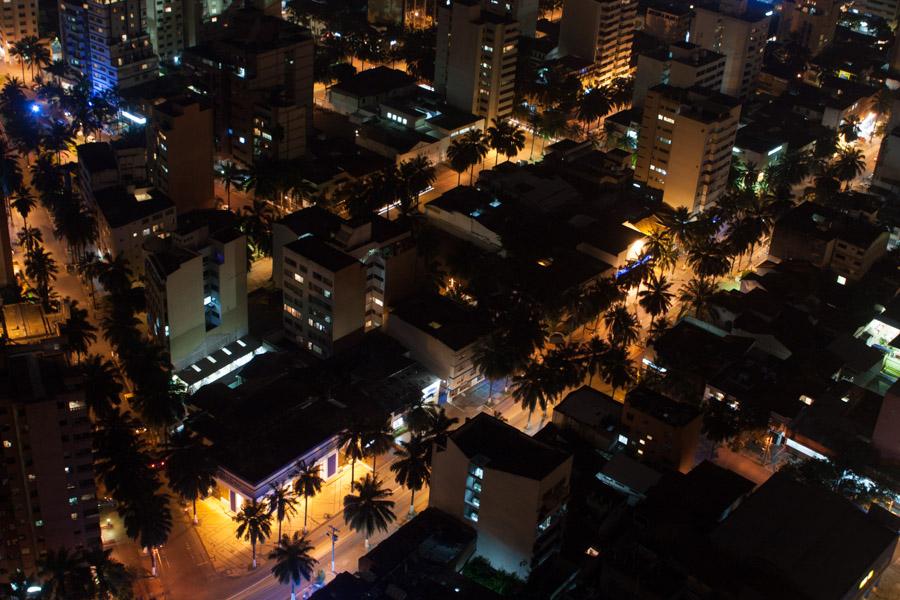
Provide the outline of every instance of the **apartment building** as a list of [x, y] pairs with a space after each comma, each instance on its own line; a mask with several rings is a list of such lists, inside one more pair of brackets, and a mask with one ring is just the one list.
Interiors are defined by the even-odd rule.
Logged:
[[690, 6], [670, 1], [650, 2], [647, 8], [644, 17], [643, 31], [648, 34], [666, 43], [673, 43], [687, 40], [693, 16], [693, 12]]
[[562, 55], [575, 55], [593, 64], [591, 78], [600, 86], [610, 84], [614, 79], [629, 76], [631, 72], [632, 43], [637, 17], [638, 0], [566, 0], [564, 4], [559, 37], [559, 50]]
[[148, 173], [153, 185], [168, 196], [180, 212], [213, 207], [214, 199], [213, 163], [214, 159], [213, 111], [210, 104], [191, 98], [185, 97], [164, 100], [152, 106], [147, 129]]
[[841, 13], [841, 4], [830, 0], [788, 0], [783, 2], [778, 32], [779, 40], [790, 40], [809, 50], [811, 56], [815, 56], [832, 42]]
[[445, 443], [435, 445], [430, 486], [429, 507], [437, 508], [471, 525], [477, 531], [476, 554], [484, 557], [496, 568], [511, 572], [526, 580], [530, 571], [555, 553], [559, 546], [569, 493], [573, 459], [571, 455], [541, 442], [496, 418], [481, 412], [452, 432]]
[[177, 229], [166, 239], [157, 239], [147, 244], [145, 267], [148, 329], [152, 337], [166, 348], [176, 372], [209, 357], [218, 350], [248, 334], [246, 236], [239, 231], [237, 215], [228, 211], [198, 210], [179, 216]]
[[490, 0], [454, 0], [438, 8], [437, 50], [435, 68], [435, 90], [446, 96], [448, 103], [455, 108], [482, 117], [489, 123], [509, 115], [512, 111], [520, 30], [520, 24], [513, 16], [511, 2], [504, 5]]
[[675, 207], [684, 207], [694, 212], [703, 210], [715, 204], [726, 190], [735, 137], [739, 121], [741, 104], [734, 98], [699, 88], [684, 89], [660, 84], [649, 90], [646, 96], [638, 145], [635, 179], [663, 192], [663, 201]]
[[723, 54], [726, 58], [724, 77], [721, 89], [722, 93], [744, 99], [752, 92], [763, 63], [764, 51], [767, 42], [771, 17], [774, 13], [773, 5], [749, 0], [723, 0], [717, 4], [696, 6], [690, 36], [691, 42], [709, 50]]
[[687, 473], [694, 467], [703, 419], [698, 408], [689, 404], [678, 402], [649, 389], [639, 387], [630, 391], [626, 396], [621, 417], [621, 425], [630, 450], [640, 459], [657, 465]]
[[666, 84], [680, 88], [698, 87], [719, 92], [724, 78], [725, 56], [690, 43], [681, 41], [670, 44], [668, 48], [638, 54], [633, 95], [633, 106], [638, 107], [643, 106], [644, 100], [649, 89], [660, 84]]
[[0, 47], [7, 62], [16, 60], [8, 53], [15, 43], [26, 37], [33, 36], [39, 36], [38, 25], [39, 8], [37, 0], [17, 0], [3, 3], [0, 12]]
[[146, 0], [147, 30], [153, 48], [160, 60], [164, 62], [175, 63], [180, 60], [180, 55], [185, 46], [184, 41], [185, 30], [184, 15], [184, 8], [187, 3], [183, 0]]
[[69, 366], [61, 348], [64, 340], [45, 333], [26, 344], [8, 344], [0, 355], [0, 457], [0, 477], [3, 481], [3, 492], [0, 496], [0, 526], [3, 532], [3, 543], [0, 549], [0, 581], [7, 581], [18, 569], [27, 574], [37, 573], [39, 561], [46, 551], [67, 548], [70, 552], [101, 548], [98, 503], [93, 469], [92, 446], [92, 427], [85, 402], [80, 376]]

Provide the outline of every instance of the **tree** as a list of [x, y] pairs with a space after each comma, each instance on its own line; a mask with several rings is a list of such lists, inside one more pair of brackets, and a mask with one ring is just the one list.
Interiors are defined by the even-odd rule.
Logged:
[[[447, 417], [445, 407], [440, 407], [435, 414], [434, 418], [429, 429], [425, 435], [425, 439], [434, 444], [441, 446], [445, 445], [449, 432], [458, 421], [457, 417]], [[429, 461], [430, 459], [430, 447], [429, 449]]]
[[34, 282], [36, 291], [43, 304], [45, 310], [50, 310], [51, 290], [51, 283], [56, 280], [58, 269], [56, 262], [41, 246], [36, 246], [27, 254], [24, 262], [26, 275]]
[[69, 317], [60, 327], [60, 334], [67, 338], [67, 342], [68, 350], [77, 356], [81, 356], [87, 354], [90, 344], [94, 343], [97, 339], [97, 328], [88, 318], [88, 311], [79, 307], [76, 299], [69, 302]]
[[639, 303], [644, 310], [651, 316], [651, 327], [657, 317], [668, 312], [671, 307], [674, 293], [670, 291], [672, 284], [664, 275], [651, 274], [646, 288], [638, 293]]
[[704, 237], [693, 241], [687, 248], [687, 262], [697, 276], [703, 279], [712, 279], [727, 274], [730, 268], [730, 259], [725, 245], [717, 243], [715, 239]]
[[[135, 394], [131, 401], [140, 414], [145, 424], [158, 430], [164, 442], [168, 442], [169, 430], [185, 416], [185, 394], [184, 385], [173, 379], [169, 368], [161, 368], [155, 360], [146, 360], [141, 353], [148, 347], [153, 347], [153, 343], [145, 338], [140, 343], [140, 352], [126, 355], [126, 372], [136, 384]], [[140, 376], [144, 381], [135, 381], [137, 373], [142, 366], [147, 367], [147, 374]], [[159, 352], [157, 347], [152, 352]]]
[[365, 537], [365, 549], [370, 549], [369, 539], [375, 531], [387, 531], [388, 525], [397, 519], [393, 511], [394, 502], [388, 499], [392, 494], [392, 490], [383, 488], [382, 483], [376, 476], [367, 473], [363, 480], [352, 482], [352, 490], [357, 492], [348, 494], [344, 497], [344, 505], [343, 514], [345, 523], [356, 532], [362, 532]]
[[624, 304], [618, 304], [605, 313], [603, 319], [605, 324], [608, 329], [611, 340], [614, 344], [626, 347], [631, 344], [637, 341], [639, 334], [638, 322], [635, 316], [626, 308]]
[[845, 187], [849, 187], [853, 180], [865, 170], [865, 157], [860, 149], [846, 146], [839, 149], [836, 157], [831, 166], [830, 170], [834, 177], [845, 184]]
[[404, 215], [418, 210], [418, 201], [420, 194], [434, 184], [436, 177], [436, 169], [428, 157], [420, 155], [402, 162], [398, 168], [397, 175], [399, 180], [401, 211]]
[[92, 599], [101, 600], [125, 600], [133, 597], [132, 586], [135, 578], [133, 573], [124, 565], [111, 557], [112, 549], [97, 548], [90, 550], [83, 551], [80, 556], [91, 575], [88, 579], [89, 594]]
[[129, 537], [138, 542], [141, 548], [146, 549], [151, 557], [151, 574], [156, 577], [157, 572], [156, 557], [153, 550], [167, 541], [172, 525], [172, 519], [169, 507], [169, 496], [161, 493], [147, 493], [127, 502], [120, 510], [126, 533]]
[[250, 542], [252, 553], [252, 567], [257, 568], [256, 551], [256, 545], [266, 541], [271, 533], [271, 520], [272, 516], [267, 505], [254, 499], [250, 499], [244, 502], [239, 513], [232, 519], [237, 523], [236, 534], [237, 539]]
[[702, 421], [702, 432], [709, 441], [713, 442], [711, 453], [723, 443], [729, 442], [733, 443], [742, 434], [764, 430], [768, 425], [769, 419], [768, 410], [746, 402], [734, 403], [709, 397], [703, 404]]
[[49, 49], [41, 43], [37, 36], [28, 36], [22, 40], [26, 43], [27, 51], [24, 61], [29, 67], [32, 80], [34, 80], [34, 70], [36, 67], [39, 69], [51, 63], [51, 55]]
[[28, 50], [26, 41], [24, 38], [13, 43], [9, 50], [9, 54], [18, 61], [22, 69], [22, 79], [25, 80], [25, 67]]
[[812, 157], [807, 151], [791, 150], [781, 155], [778, 161], [770, 164], [766, 171], [766, 177], [768, 188], [783, 198], [789, 196], [793, 187], [800, 184], [811, 174], [813, 165]]
[[[450, 162], [451, 168], [461, 174], [465, 169], [470, 169], [470, 185], [472, 184], [474, 176], [474, 168], [486, 155], [488, 151], [488, 146], [484, 134], [479, 130], [470, 130], [470, 131], [456, 138], [451, 144], [447, 151], [447, 157]], [[463, 167], [462, 170], [457, 170], [457, 167]]]
[[587, 88], [580, 96], [576, 114], [579, 119], [587, 123], [598, 122], [612, 110], [613, 106], [610, 96], [610, 90], [604, 87], [597, 88]]
[[245, 233], [254, 253], [260, 256], [270, 256], [272, 252], [272, 233], [271, 229], [272, 217], [270, 205], [264, 200], [254, 197], [252, 205], [243, 207], [241, 219], [241, 230]]
[[506, 338], [499, 330], [495, 331], [481, 338], [476, 342], [471, 359], [477, 373], [488, 380], [489, 388], [488, 405], [493, 401], [493, 395], [494, 381], [508, 377], [516, 368], [514, 354], [509, 347]]
[[74, 130], [67, 123], [54, 120], [44, 134], [41, 141], [43, 147], [46, 151], [55, 153], [57, 165], [61, 164], [61, 153], [71, 147], [75, 142]]
[[26, 255], [26, 256], [39, 247], [40, 247], [43, 242], [42, 230], [32, 227], [25, 227], [18, 232], [17, 237], [18, 244], [22, 247]]
[[290, 539], [287, 535], [280, 537], [277, 546], [269, 553], [268, 558], [276, 562], [271, 570], [274, 577], [283, 585], [288, 584], [291, 590], [291, 600], [296, 600], [295, 587], [301, 585], [304, 580], [311, 581], [313, 571], [316, 561], [312, 556], [314, 547], [305, 536], [301, 536], [295, 531]]
[[667, 204], [663, 204], [663, 210], [659, 216], [659, 219], [661, 223], [681, 246], [686, 246], [692, 241], [695, 221], [689, 210], [685, 207], [681, 206], [677, 208], [673, 208]]
[[231, 210], [230, 193], [232, 188], [241, 189], [244, 185], [246, 175], [244, 171], [237, 166], [233, 161], [226, 161], [221, 164], [221, 169], [216, 170], [216, 178], [223, 184], [226, 194], [226, 206], [227, 210]]
[[643, 250], [645, 254], [651, 257], [653, 265], [661, 272], [672, 271], [676, 268], [680, 253], [676, 246], [674, 236], [671, 231], [661, 227], [656, 229], [648, 235]]
[[486, 133], [489, 146], [496, 151], [496, 155], [495, 166], [499, 161], [500, 154], [506, 155], [507, 160], [518, 155], [519, 152], [524, 149], [526, 142], [524, 133], [517, 125], [506, 119], [496, 119], [494, 125], [488, 128]]
[[711, 317], [711, 300], [717, 289], [715, 282], [707, 279], [695, 277], [683, 285], [679, 291], [679, 300], [682, 304], [680, 314], [690, 314], [699, 319], [704, 320]]
[[165, 465], [167, 479], [172, 490], [182, 498], [191, 502], [193, 515], [193, 523], [198, 525], [197, 506], [197, 500], [207, 497], [215, 485], [215, 475], [217, 471], [217, 465], [211, 449], [200, 440], [184, 432], [174, 435], [170, 441], [170, 451]]
[[393, 448], [395, 444], [393, 430], [388, 421], [384, 419], [376, 418], [371, 420], [364, 432], [363, 445], [364, 451], [367, 456], [371, 456], [373, 460], [372, 469], [375, 473], [377, 457], [387, 452]]
[[324, 480], [321, 476], [319, 466], [314, 464], [308, 464], [302, 460], [297, 464], [297, 478], [294, 483], [294, 489], [295, 493], [304, 499], [304, 519], [303, 532], [307, 533], [308, 506], [309, 498], [320, 492]]
[[344, 460], [351, 460], [351, 482], [355, 480], [355, 464], [357, 460], [363, 460], [366, 455], [364, 447], [366, 432], [366, 424], [359, 419], [355, 419], [350, 422], [345, 430], [341, 432], [338, 438], [338, 446], [343, 449]]
[[611, 386], [613, 399], [617, 390], [622, 388], [626, 388], [634, 383], [637, 378], [637, 373], [632, 361], [628, 356], [627, 350], [621, 346], [611, 344], [609, 349], [606, 353], [601, 368], [601, 372], [605, 381]]
[[409, 441], [401, 441], [401, 449], [397, 454], [398, 458], [390, 467], [391, 471], [395, 473], [396, 482], [400, 485], [405, 487], [411, 491], [411, 499], [408, 516], [413, 517], [415, 513], [414, 505], [415, 493], [423, 488], [423, 486], [429, 483], [431, 471], [428, 458], [428, 452], [431, 445], [420, 435], [413, 435]]
[[525, 373], [516, 375], [513, 379], [511, 385], [511, 395], [523, 408], [528, 411], [528, 417], [525, 428], [526, 430], [530, 429], [531, 419], [534, 411], [538, 408], [545, 410], [549, 403], [546, 392], [546, 383], [542, 378], [543, 374], [539, 368], [532, 368]]
[[18, 212], [22, 218], [24, 228], [28, 229], [27, 219], [29, 214], [32, 212], [36, 205], [36, 199], [24, 188], [20, 188], [10, 200], [10, 206]]
[[89, 410], [94, 416], [95, 420], [106, 419], [120, 404], [120, 395], [123, 389], [118, 371], [113, 363], [99, 355], [94, 354], [86, 357], [79, 365], [83, 376], [85, 401]]
[[38, 574], [44, 581], [44, 591], [49, 592], [50, 597], [60, 600], [68, 599], [71, 595], [75, 595], [85, 580], [84, 565], [76, 554], [63, 547], [56, 549], [48, 549], [45, 555], [38, 561]]
[[290, 518], [296, 514], [296, 510], [297, 500], [294, 494], [292, 486], [287, 483], [279, 483], [273, 485], [270, 493], [267, 499], [269, 507], [269, 512], [274, 515], [278, 524], [278, 535], [276, 539], [281, 539], [282, 524], [285, 518]]
[[592, 336], [583, 346], [582, 351], [584, 354], [584, 371], [589, 377], [588, 385], [592, 386], [593, 377], [597, 375], [602, 375], [606, 356], [610, 349], [609, 344], [601, 338], [597, 336]]

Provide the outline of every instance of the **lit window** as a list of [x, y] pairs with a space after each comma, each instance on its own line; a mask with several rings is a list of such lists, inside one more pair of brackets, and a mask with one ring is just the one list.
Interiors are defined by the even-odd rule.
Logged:
[[839, 285], [846, 285], [847, 280], [845, 276], [838, 275], [836, 280]]
[[231, 356], [233, 353], [229, 350], [226, 348], [221, 348], [222, 352], [229, 356]]
[[4, 448], [11, 448], [12, 446], [12, 442], [8, 440], [3, 440], [3, 442], [2, 443]]
[[379, 306], [383, 306], [383, 302], [381, 299], [375, 298], [374, 301], [375, 304]]
[[674, 124], [675, 120], [669, 117], [662, 114], [658, 114], [658, 119], [663, 121], [667, 123]]
[[299, 274], [294, 272], [293, 277], [296, 281], [300, 283], [304, 283], [304, 278]]

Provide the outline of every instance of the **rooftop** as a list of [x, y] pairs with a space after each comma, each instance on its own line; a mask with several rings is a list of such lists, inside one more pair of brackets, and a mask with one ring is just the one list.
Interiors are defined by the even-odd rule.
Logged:
[[117, 170], [118, 168], [115, 152], [109, 143], [105, 142], [92, 142], [78, 145], [76, 149], [78, 163], [86, 168], [88, 172], [93, 173], [105, 170]]
[[625, 406], [639, 411], [674, 427], [682, 427], [699, 418], [700, 412], [697, 407], [673, 400], [659, 393], [644, 387], [637, 387], [628, 392], [625, 401]]
[[739, 574], [748, 588], [768, 587], [773, 580], [794, 592], [793, 597], [823, 600], [838, 600], [857, 590], [862, 579], [886, 550], [896, 544], [897, 534], [869, 516], [841, 496], [823, 488], [803, 484], [777, 472], [753, 494], [711, 534], [714, 544], [739, 562]]
[[622, 404], [618, 402], [608, 395], [588, 386], [583, 386], [571, 392], [560, 402], [554, 408], [554, 413], [560, 413], [571, 419], [589, 427], [604, 429], [618, 424], [622, 408]]
[[356, 96], [372, 96], [385, 94], [394, 90], [409, 87], [416, 85], [416, 80], [405, 72], [400, 70], [389, 68], [385, 66], [380, 66], [362, 71], [351, 77], [332, 86], [331, 91]]
[[309, 260], [335, 273], [354, 265], [361, 265], [357, 259], [333, 247], [320, 238], [310, 235], [293, 241], [285, 245], [285, 249]]
[[129, 191], [123, 186], [114, 186], [94, 193], [95, 202], [107, 223], [113, 229], [129, 225], [140, 221], [147, 217], [170, 209], [174, 209], [174, 205], [168, 197], [158, 190], [150, 190], [147, 198], [139, 200], [135, 194]]
[[398, 318], [436, 339], [453, 350], [460, 350], [474, 343], [488, 332], [488, 326], [475, 311], [446, 297], [433, 295], [422, 295], [401, 303], [392, 310], [388, 318]]
[[485, 468], [504, 472], [530, 479], [541, 480], [570, 458], [569, 455], [551, 446], [538, 441], [514, 427], [486, 413], [479, 413], [450, 434], [450, 439], [465, 455]]
[[316, 205], [293, 212], [275, 222], [286, 227], [299, 237], [308, 234], [322, 238], [327, 238], [340, 228], [343, 219], [330, 211]]

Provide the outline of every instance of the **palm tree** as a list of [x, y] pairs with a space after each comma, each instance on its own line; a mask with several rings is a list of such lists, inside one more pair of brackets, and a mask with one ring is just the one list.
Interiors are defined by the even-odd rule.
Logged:
[[766, 170], [766, 178], [769, 189], [784, 197], [789, 196], [792, 188], [801, 183], [811, 174], [813, 166], [812, 156], [807, 151], [789, 150], [780, 157], [778, 161], [769, 165]]
[[84, 381], [85, 402], [96, 420], [103, 419], [113, 412], [120, 403], [120, 395], [123, 390], [118, 371], [112, 362], [99, 355], [94, 354], [87, 357], [80, 363], [80, 367]]
[[66, 150], [74, 144], [75, 140], [73, 129], [67, 123], [53, 120], [51, 124], [50, 128], [44, 132], [42, 139], [42, 146], [47, 151], [55, 153], [57, 165], [61, 164], [61, 153]]
[[364, 447], [364, 443], [366, 432], [366, 424], [360, 421], [356, 420], [348, 424], [348, 427], [342, 432], [338, 438], [338, 446], [343, 449], [344, 460], [351, 460], [351, 482], [355, 481], [355, 464], [357, 460], [363, 460], [366, 455]]
[[91, 574], [88, 584], [91, 599], [106, 600], [131, 597], [134, 574], [124, 565], [111, 558], [112, 549], [98, 548], [81, 552], [81, 558]]
[[474, 168], [486, 155], [488, 151], [488, 147], [486, 137], [481, 131], [476, 129], [468, 132], [456, 138], [451, 144], [447, 152], [447, 156], [453, 169], [456, 170], [455, 165], [466, 165], [466, 168], [470, 170], [470, 185], [472, 184], [474, 176]]
[[19, 213], [23, 220], [24, 229], [28, 227], [27, 220], [28, 216], [36, 206], [36, 199], [24, 188], [20, 188], [10, 200], [10, 206]]
[[386, 499], [392, 496], [392, 490], [383, 488], [380, 480], [372, 474], [367, 473], [362, 481], [354, 481], [351, 488], [357, 494], [349, 493], [344, 498], [344, 520], [355, 532], [363, 532], [365, 537], [365, 549], [370, 549], [369, 539], [376, 530], [387, 531], [388, 525], [396, 519], [393, 509], [394, 502]]
[[637, 341], [639, 336], [637, 318], [622, 304], [618, 304], [605, 313], [603, 320], [609, 332], [611, 340], [615, 343], [626, 347], [631, 344]]
[[416, 211], [418, 207], [418, 200], [420, 194], [434, 184], [436, 177], [436, 169], [428, 157], [421, 155], [402, 162], [397, 169], [397, 174], [401, 190], [400, 196], [401, 212], [405, 214]]
[[662, 272], [668, 271], [672, 271], [676, 268], [680, 253], [675, 243], [674, 235], [668, 229], [658, 228], [647, 236], [646, 242], [643, 248], [644, 252], [651, 257], [654, 266]]
[[488, 128], [486, 133], [489, 146], [496, 151], [495, 166], [499, 161], [499, 157], [501, 153], [509, 160], [523, 150], [526, 144], [526, 139], [523, 131], [517, 125], [506, 119], [496, 119], [494, 125]]
[[576, 114], [579, 119], [587, 123], [599, 122], [602, 118], [612, 110], [613, 104], [610, 98], [610, 93], [608, 89], [604, 87], [598, 88], [588, 88], [584, 90], [580, 96]]
[[558, 136], [565, 132], [568, 126], [568, 114], [561, 110], [552, 109], [544, 112], [540, 121], [540, 133], [542, 140], [542, 152], [547, 140]]
[[79, 573], [84, 567], [82, 562], [77, 555], [63, 547], [56, 549], [48, 549], [43, 557], [38, 562], [38, 576], [44, 580], [44, 591], [49, 593], [53, 597], [61, 600], [68, 598], [70, 594], [75, 594], [78, 581], [83, 579], [83, 574]]
[[297, 499], [290, 484], [286, 483], [277, 483], [272, 486], [272, 490], [267, 498], [270, 514], [274, 514], [278, 524], [278, 534], [277, 539], [281, 539], [282, 524], [285, 519], [294, 516], [296, 512]]
[[844, 183], [845, 187], [849, 187], [853, 180], [865, 170], [865, 159], [864, 155], [860, 149], [846, 146], [839, 149], [836, 157], [831, 166], [831, 171], [835, 178]]
[[[424, 437], [430, 442], [442, 446], [444, 445], [451, 429], [458, 422], [458, 418], [454, 417], [448, 417], [444, 407], [440, 407], [435, 414], [433, 420], [429, 429]], [[430, 447], [429, 449], [429, 458], [430, 456]]]
[[455, 172], [457, 172], [458, 176], [457, 186], [461, 185], [461, 176], [469, 167], [468, 159], [462, 151], [461, 148], [458, 150], [453, 150], [451, 155], [452, 144], [447, 153], [449, 167]]
[[320, 467], [315, 464], [309, 464], [301, 460], [297, 466], [297, 478], [294, 483], [294, 492], [304, 499], [304, 519], [303, 532], [307, 533], [308, 506], [309, 498], [320, 492], [324, 480], [320, 474]]
[[549, 402], [546, 393], [546, 382], [543, 381], [540, 375], [540, 369], [533, 368], [525, 373], [516, 375], [513, 379], [511, 385], [511, 395], [522, 407], [528, 411], [528, 418], [524, 429], [529, 430], [533, 413], [537, 408], [545, 409]]
[[126, 533], [129, 537], [138, 542], [140, 547], [146, 549], [151, 557], [151, 572], [154, 577], [157, 573], [156, 557], [153, 550], [167, 541], [173, 523], [169, 507], [169, 498], [166, 494], [154, 493], [145, 493], [140, 496], [126, 503], [121, 512]]
[[252, 553], [252, 567], [257, 568], [256, 551], [256, 545], [266, 541], [271, 533], [271, 514], [266, 503], [258, 502], [255, 498], [244, 502], [239, 513], [232, 519], [237, 523], [236, 534], [237, 539], [251, 542]]
[[51, 290], [51, 283], [56, 280], [58, 269], [56, 262], [41, 246], [33, 247], [31, 252], [27, 253], [24, 263], [26, 275], [34, 282], [37, 294], [41, 299], [44, 306], [45, 310], [49, 310], [50, 306]]
[[413, 435], [409, 441], [401, 441], [401, 450], [397, 453], [398, 459], [390, 465], [390, 470], [395, 473], [396, 482], [400, 485], [405, 487], [411, 491], [411, 499], [408, 516], [413, 517], [415, 513], [414, 505], [415, 493], [430, 481], [431, 472], [427, 454], [431, 445], [420, 435]]
[[69, 302], [69, 317], [60, 327], [60, 334], [67, 338], [67, 344], [69, 351], [80, 357], [88, 352], [89, 346], [97, 340], [97, 328], [88, 318], [88, 311], [79, 307], [76, 299]]
[[28, 50], [26, 41], [24, 38], [13, 43], [9, 50], [9, 54], [18, 61], [22, 69], [22, 79], [25, 80], [25, 66]]
[[670, 232], [674, 239], [684, 246], [688, 245], [692, 238], [695, 221], [689, 210], [685, 207], [674, 208], [666, 204], [662, 204], [664, 209], [659, 216], [660, 221], [666, 229]]
[[593, 377], [597, 375], [602, 375], [602, 367], [606, 358], [606, 355], [610, 348], [609, 344], [604, 340], [598, 336], [592, 336], [587, 342], [583, 344], [581, 350], [584, 356], [583, 363], [585, 374], [589, 375], [588, 385], [592, 386]]
[[711, 308], [710, 303], [712, 296], [716, 293], [717, 287], [714, 281], [704, 278], [693, 278], [682, 286], [679, 292], [679, 301], [682, 303], [681, 314], [692, 313], [697, 319], [705, 319], [709, 317], [711, 313]]
[[711, 238], [702, 238], [690, 244], [687, 251], [687, 261], [697, 276], [703, 279], [715, 278], [726, 274], [730, 268], [730, 261], [726, 246]]
[[604, 380], [612, 387], [612, 397], [615, 398], [616, 390], [627, 387], [635, 382], [637, 377], [637, 372], [631, 360], [628, 356], [626, 348], [615, 344], [611, 344], [609, 350], [605, 355], [601, 370]]
[[363, 440], [363, 447], [367, 456], [371, 456], [373, 460], [372, 471], [375, 473], [377, 457], [389, 451], [395, 446], [395, 442], [392, 428], [387, 420], [375, 419], [369, 425], [366, 429]]
[[315, 547], [303, 536], [301, 536], [295, 531], [290, 539], [286, 534], [279, 538], [279, 542], [267, 557], [276, 562], [270, 571], [281, 585], [289, 584], [291, 591], [291, 600], [296, 600], [295, 587], [301, 585], [303, 580], [311, 581], [313, 571], [316, 561], [312, 556]]
[[30, 69], [32, 80], [34, 80], [34, 70], [36, 66], [39, 69], [50, 64], [51, 60], [51, 55], [49, 50], [45, 45], [41, 44], [39, 39], [35, 36], [30, 36], [23, 39], [25, 40], [28, 49], [28, 53], [24, 58]]
[[207, 497], [215, 484], [215, 475], [217, 471], [217, 465], [211, 449], [200, 440], [190, 435], [183, 433], [178, 433], [169, 442], [171, 449], [165, 466], [167, 479], [172, 490], [185, 500], [192, 502], [193, 522], [196, 526], [199, 522], [197, 514], [197, 500]]
[[19, 244], [23, 249], [26, 255], [28, 255], [43, 243], [43, 236], [41, 230], [33, 227], [25, 227], [18, 232], [17, 236], [17, 240]]
[[223, 183], [226, 194], [226, 206], [227, 210], [231, 210], [230, 198], [230, 194], [232, 187], [240, 189], [244, 184], [245, 176], [245, 172], [239, 168], [233, 161], [225, 161], [221, 166], [221, 170], [216, 170], [216, 178]]
[[640, 306], [651, 316], [651, 328], [656, 318], [661, 315], [668, 312], [671, 307], [674, 294], [670, 290], [673, 284], [663, 275], [651, 274], [647, 284], [647, 288], [638, 293]]
[[272, 252], [272, 234], [271, 230], [272, 216], [270, 204], [264, 200], [254, 197], [252, 205], [243, 207], [241, 219], [241, 230], [246, 234], [255, 254], [262, 256], [270, 256]]
[[476, 342], [471, 359], [473, 365], [479, 375], [487, 379], [489, 387], [489, 393], [488, 404], [492, 404], [493, 398], [494, 381], [508, 377], [515, 370], [514, 357], [506, 342], [506, 337], [496, 331], [481, 338]]

